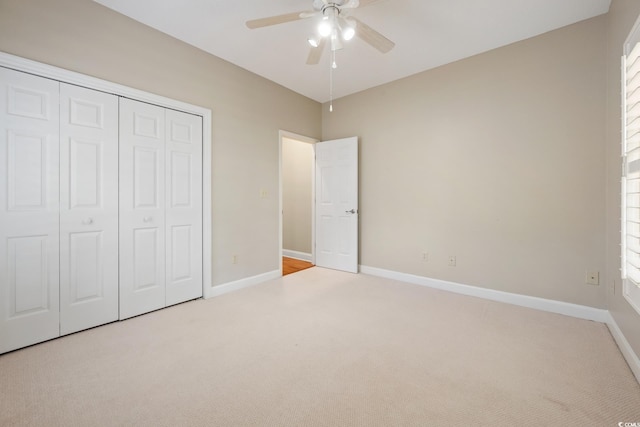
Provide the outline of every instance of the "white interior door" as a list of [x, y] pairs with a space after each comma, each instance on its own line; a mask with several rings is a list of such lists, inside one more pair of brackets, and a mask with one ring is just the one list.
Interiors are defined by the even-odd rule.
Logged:
[[118, 96], [61, 83], [60, 144], [60, 329], [62, 335], [118, 320]]
[[59, 108], [59, 82], [11, 70], [0, 68], [0, 353], [19, 348], [59, 336]]
[[165, 171], [165, 109], [160, 107], [124, 98], [120, 98], [120, 150], [119, 154], [120, 180], [119, 184], [120, 214], [119, 252], [120, 264], [120, 320], [165, 307]]
[[357, 137], [315, 143], [316, 157], [316, 262], [317, 266], [357, 273], [358, 269], [358, 143]]
[[202, 293], [202, 117], [173, 110], [166, 110], [166, 187], [167, 191], [166, 222], [166, 306], [201, 297]]

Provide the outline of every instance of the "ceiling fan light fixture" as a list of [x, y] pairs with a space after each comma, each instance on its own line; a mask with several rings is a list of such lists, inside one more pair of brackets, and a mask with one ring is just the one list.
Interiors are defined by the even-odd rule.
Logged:
[[346, 41], [352, 40], [355, 35], [355, 28], [354, 28], [350, 26], [346, 26], [342, 31], [342, 38]]
[[318, 34], [322, 37], [327, 37], [332, 33], [333, 29], [333, 27], [331, 21], [330, 21], [328, 16], [324, 16], [320, 22], [318, 26]]
[[343, 45], [341, 40], [339, 36], [338, 35], [338, 31], [334, 30], [331, 35], [330, 42], [331, 40], [331, 50], [334, 51], [343, 49]]
[[348, 41], [352, 39], [355, 35], [355, 31], [356, 23], [351, 20], [345, 19], [341, 17], [339, 19], [339, 24], [341, 31], [341, 35], [344, 41]]

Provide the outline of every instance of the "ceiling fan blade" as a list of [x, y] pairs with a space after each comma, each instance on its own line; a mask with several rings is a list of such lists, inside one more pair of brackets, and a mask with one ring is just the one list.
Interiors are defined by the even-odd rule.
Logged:
[[363, 7], [376, 2], [380, 0], [359, 0], [359, 6], [362, 7]]
[[360, 7], [363, 7], [376, 2], [381, 1], [379, 0], [350, 0], [340, 7], [342, 9], [352, 9]]
[[250, 29], [254, 29], [269, 26], [285, 23], [307, 18], [316, 12], [310, 11], [303, 11], [301, 12], [297, 12], [280, 15], [264, 18], [252, 20], [246, 22], [246, 26]]
[[306, 64], [309, 65], [314, 65], [318, 64], [324, 50], [325, 45], [326, 43], [326, 39], [322, 38], [319, 42], [318, 46], [314, 48], [311, 48], [311, 49], [308, 56]]
[[354, 17], [349, 17], [356, 22], [356, 35], [364, 41], [381, 52], [386, 53], [390, 51], [396, 44], [384, 36], [361, 21]]
[[361, 2], [360, 0], [349, 0], [348, 2], [341, 6], [341, 9], [351, 9], [359, 7], [359, 6]]

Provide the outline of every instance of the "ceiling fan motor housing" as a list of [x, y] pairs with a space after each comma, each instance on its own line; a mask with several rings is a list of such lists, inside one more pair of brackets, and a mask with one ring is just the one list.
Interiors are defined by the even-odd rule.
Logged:
[[313, 8], [319, 11], [323, 11], [327, 8], [335, 8], [339, 11], [341, 7], [345, 6], [350, 3], [349, 7], [354, 8], [358, 6], [359, 1], [355, 0], [335, 0], [331, 1], [325, 0], [313, 0]]

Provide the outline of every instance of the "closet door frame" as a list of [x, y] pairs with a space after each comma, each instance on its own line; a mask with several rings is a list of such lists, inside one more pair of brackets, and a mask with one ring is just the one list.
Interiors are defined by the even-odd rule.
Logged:
[[208, 298], [215, 296], [212, 286], [212, 214], [211, 191], [212, 155], [211, 143], [212, 129], [212, 113], [209, 109], [147, 92], [141, 90], [85, 75], [23, 58], [0, 51], [0, 66], [80, 86], [144, 102], [201, 116], [203, 128], [202, 161], [202, 259], [203, 297]]

